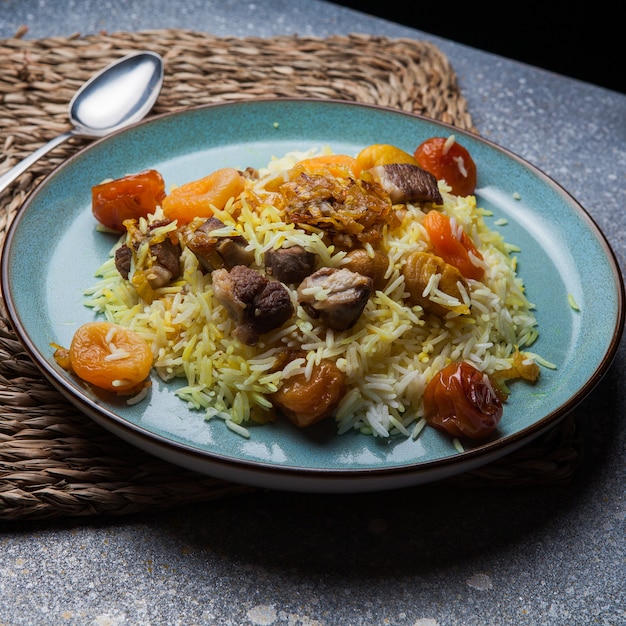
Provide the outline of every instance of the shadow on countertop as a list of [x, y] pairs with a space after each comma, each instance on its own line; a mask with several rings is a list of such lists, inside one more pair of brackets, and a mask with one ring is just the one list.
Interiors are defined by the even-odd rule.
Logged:
[[[206, 512], [207, 528], [201, 531], [197, 526], [197, 509], [191, 519], [187, 508], [165, 514], [162, 529], [177, 538], [186, 537], [193, 553], [203, 552], [239, 562], [254, 563], [269, 570], [283, 569], [296, 575], [351, 580], [383, 579], [411, 575], [430, 574], [459, 567], [463, 563], [493, 559], [521, 549], [541, 552], [555, 534], [569, 535], [568, 543], [579, 544], [578, 531], [588, 533], [602, 518], [602, 494], [614, 480], [615, 459], [619, 457], [619, 414], [602, 407], [612, 395], [604, 391], [614, 385], [616, 371], [579, 409], [588, 435], [584, 462], [570, 483], [559, 485], [469, 488], [457, 485], [433, 484], [374, 494], [323, 495], [276, 492], [261, 492], [245, 496], [234, 503], [214, 503], [200, 508]], [[581, 519], [581, 509], [588, 518], [587, 531]]]
[[626, 94], [626, 74], [620, 68], [618, 53], [623, 33], [618, 34], [618, 28], [623, 29], [614, 9], [602, 0], [592, 5], [578, 1], [566, 3], [554, 3], [533, 1], [514, 6], [507, 5], [465, 4], [462, 14], [458, 5], [430, 3], [422, 6], [408, 4], [400, 0], [389, 0], [364, 7], [364, 3], [356, 0], [332, 0], [332, 3], [363, 12], [463, 44]]
[[[585, 457], [569, 483], [553, 485], [468, 487], [461, 485], [436, 483], [380, 493], [346, 494], [305, 494], [262, 490], [207, 503], [187, 505], [157, 514], [51, 520], [11, 526], [11, 533], [37, 530], [44, 533], [73, 528], [113, 529], [118, 533], [127, 525], [159, 537], [159, 545], [172, 560], [181, 559], [193, 567], [207, 568], [210, 564], [230, 563], [288, 573], [305, 579], [325, 578], [340, 581], [381, 579], [440, 572], [466, 563], [488, 561], [527, 551], [530, 561], [564, 548], [553, 540], [558, 534], [571, 551], [583, 541], [588, 550], [611, 549], [599, 539], [618, 504], [610, 494], [619, 490], [624, 441], [622, 419], [625, 400], [619, 367], [613, 367], [592, 394], [576, 410], [585, 436]], [[572, 559], [587, 558], [587, 553]]]

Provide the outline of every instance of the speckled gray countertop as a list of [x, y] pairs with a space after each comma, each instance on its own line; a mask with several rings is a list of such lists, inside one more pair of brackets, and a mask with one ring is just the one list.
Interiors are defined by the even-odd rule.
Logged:
[[[474, 489], [423, 487], [388, 493], [345, 496], [260, 493], [153, 515], [8, 524], [0, 530], [0, 624], [129, 626], [214, 624], [235, 625], [390, 625], [412, 626], [493, 625], [626, 625], [625, 387], [626, 355], [622, 346], [610, 372], [578, 410], [585, 433], [585, 457], [574, 482], [565, 486], [499, 489]], [[626, 256], [626, 96], [513, 62], [340, 7], [313, 0], [266, 0], [262, 2], [186, 0], [178, 3], [155, 0], [0, 0], [0, 38], [11, 37], [21, 25], [29, 26], [28, 37], [156, 28], [190, 28], [219, 35], [307, 34], [320, 36], [356, 32], [432, 40], [450, 58], [481, 134], [539, 166], [578, 199], [605, 232], [622, 265]]]

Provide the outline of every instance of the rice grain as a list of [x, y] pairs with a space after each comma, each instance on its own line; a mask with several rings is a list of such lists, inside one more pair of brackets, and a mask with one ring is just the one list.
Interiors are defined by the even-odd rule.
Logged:
[[[116, 245], [98, 271], [96, 284], [85, 290], [85, 304], [110, 321], [135, 329], [152, 347], [155, 371], [163, 381], [182, 379], [187, 383], [175, 393], [193, 410], [203, 411], [207, 420], [218, 418], [237, 435], [251, 437], [246, 424], [272, 420], [271, 396], [285, 379], [303, 374], [308, 380], [323, 358], [333, 361], [346, 377], [346, 391], [335, 412], [338, 434], [354, 431], [385, 438], [395, 435], [416, 439], [424, 428], [422, 396], [426, 384], [437, 372], [454, 360], [466, 360], [487, 374], [510, 368], [514, 351], [532, 345], [538, 336], [537, 322], [522, 280], [516, 273], [518, 248], [487, 227], [474, 197], [461, 198], [451, 195], [447, 184], [439, 182], [444, 204], [441, 210], [449, 216], [456, 238], [466, 233], [481, 252], [483, 260], [473, 255], [472, 262], [486, 270], [483, 281], [467, 280], [467, 288], [459, 283], [460, 300], [439, 290], [440, 275], [431, 275], [422, 294], [445, 306], [459, 308], [444, 319], [425, 314], [422, 307], [408, 303], [402, 268], [407, 252], [429, 250], [430, 243], [422, 222], [425, 214], [419, 206], [409, 205], [398, 216], [398, 226], [384, 228], [382, 247], [389, 259], [385, 287], [371, 296], [358, 322], [349, 330], [333, 331], [312, 320], [298, 304], [295, 288], [287, 286], [297, 314], [280, 328], [263, 335], [256, 346], [245, 346], [233, 336], [234, 323], [214, 295], [210, 275], [202, 271], [194, 254], [185, 247], [181, 256], [182, 278], [157, 291], [158, 296], [150, 305], [140, 301], [132, 285], [121, 278], [113, 259]], [[270, 178], [285, 179], [284, 172], [299, 160], [321, 152], [309, 150], [274, 158], [260, 172], [261, 180], [250, 183], [249, 194], [214, 214], [224, 223], [223, 234], [241, 234], [247, 241], [256, 267], [263, 268], [265, 252], [287, 245], [299, 245], [316, 255], [318, 267], [341, 267], [346, 252], [326, 242], [322, 233], [306, 225], [287, 223], [263, 186]], [[280, 372], [275, 369], [278, 356], [287, 349], [305, 351], [307, 356], [291, 359]], [[138, 225], [147, 232], [149, 222], [164, 218], [159, 211]], [[314, 297], [321, 300], [329, 296], [325, 291], [311, 288]], [[547, 367], [556, 367], [529, 352], [528, 357]], [[138, 250], [140, 261], [150, 253], [146, 244]], [[125, 354], [112, 349], [110, 360], [125, 358]], [[159, 226], [166, 235], [176, 224]], [[375, 254], [371, 245], [364, 246], [370, 255]], [[131, 402], [141, 401], [142, 393]], [[114, 335], [107, 339], [114, 345]]]

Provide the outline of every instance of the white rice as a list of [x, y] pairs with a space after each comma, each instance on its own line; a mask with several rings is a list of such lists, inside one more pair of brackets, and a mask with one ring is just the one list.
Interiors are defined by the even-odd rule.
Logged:
[[[470, 315], [449, 314], [446, 320], [425, 315], [421, 307], [409, 305], [401, 269], [404, 256], [412, 250], [430, 250], [427, 233], [421, 224], [424, 214], [417, 206], [408, 205], [400, 229], [385, 229], [383, 245], [389, 257], [385, 288], [373, 294], [355, 327], [345, 331], [330, 331], [311, 320], [302, 307], [296, 306], [296, 314], [284, 326], [263, 336], [255, 347], [243, 345], [231, 335], [235, 325], [213, 294], [210, 274], [203, 274], [193, 253], [183, 250], [183, 274], [177, 282], [157, 291], [161, 296], [148, 305], [138, 299], [133, 287], [121, 277], [114, 264], [113, 252], [97, 272], [98, 282], [86, 292], [86, 303], [110, 321], [134, 329], [152, 345], [155, 372], [165, 381], [182, 378], [186, 385], [176, 393], [194, 410], [204, 410], [207, 420], [219, 417], [232, 432], [249, 437], [251, 424], [272, 419], [270, 395], [290, 376], [311, 373], [313, 367], [323, 359], [330, 359], [346, 374], [347, 390], [336, 411], [337, 433], [353, 430], [379, 437], [398, 435], [416, 438], [424, 427], [422, 395], [427, 382], [450, 361], [465, 360], [487, 373], [510, 368], [515, 349], [531, 345], [537, 337], [537, 324], [521, 278], [516, 275], [516, 247], [505, 242], [499, 233], [488, 229], [473, 196], [462, 198], [451, 195], [445, 183], [439, 183], [444, 202], [443, 212], [453, 219], [453, 229], [465, 231], [479, 249], [485, 261], [476, 260], [486, 271], [483, 281], [468, 280], [469, 290], [461, 289], [461, 301], [454, 301], [438, 289], [437, 278], [433, 277], [423, 293], [444, 304], [471, 305]], [[244, 204], [238, 219], [233, 218], [232, 206], [215, 213], [230, 234], [233, 229], [246, 238], [255, 256], [256, 269], [264, 267], [264, 253], [285, 244], [298, 244], [317, 255], [318, 266], [340, 267], [346, 253], [325, 244], [320, 233], [284, 222], [277, 208], [268, 203], [256, 210]], [[278, 177], [298, 160], [314, 155], [314, 150], [274, 159], [260, 172], [263, 177]], [[287, 347], [306, 350], [308, 356], [290, 362], [281, 373], [272, 371], [278, 354]], [[292, 301], [297, 305], [296, 293], [291, 289]], [[261, 183], [254, 187], [261, 194]]]

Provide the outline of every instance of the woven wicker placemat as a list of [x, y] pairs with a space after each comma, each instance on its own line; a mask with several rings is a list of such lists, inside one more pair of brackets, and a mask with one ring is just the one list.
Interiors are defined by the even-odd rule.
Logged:
[[[270, 96], [332, 98], [389, 106], [425, 115], [473, 132], [477, 132], [449, 61], [436, 46], [427, 42], [360, 35], [326, 37], [222, 38], [190, 31], [157, 30], [30, 40], [16, 38], [0, 41], [0, 145], [2, 149], [1, 173], [53, 137], [69, 129], [67, 111], [70, 98], [85, 80], [111, 61], [136, 50], [149, 49], [161, 54], [167, 63], [163, 89], [152, 115], [202, 104]], [[14, 520], [102, 514], [118, 515], [155, 510], [237, 494], [253, 489], [192, 473], [153, 457], [116, 438], [75, 409], [46, 380], [15, 337], [0, 302], [0, 520]], [[493, 464], [450, 480], [470, 486], [551, 483], [568, 481], [580, 458], [581, 448], [575, 420], [568, 419], [528, 446]], [[0, 243], [26, 196], [43, 177], [87, 142], [74, 138], [39, 161], [0, 196]]]

